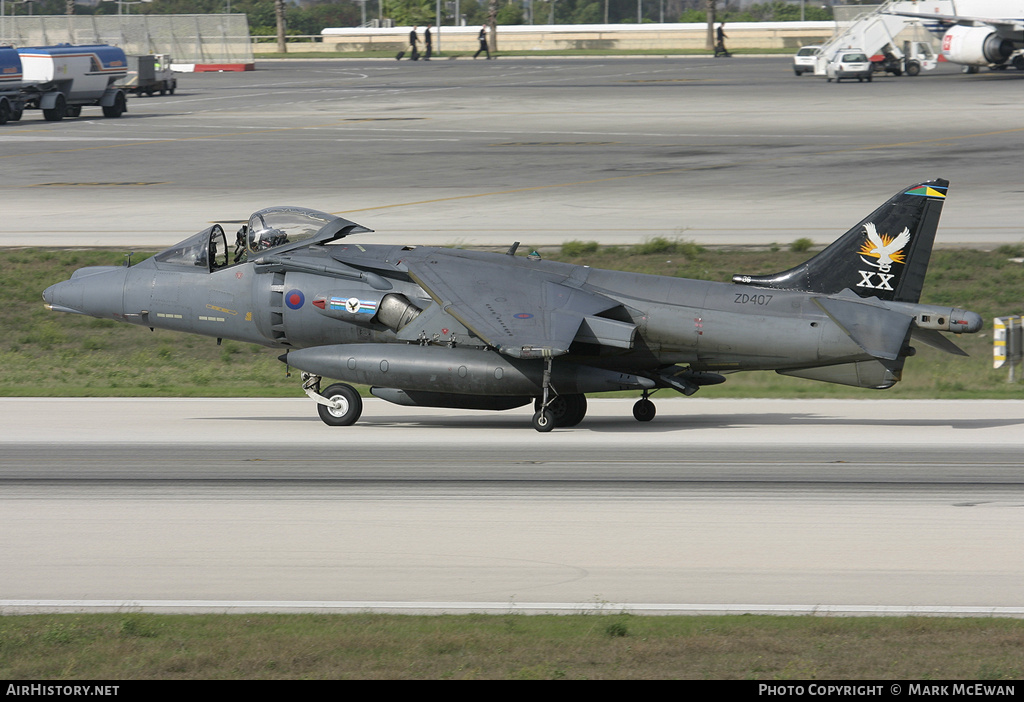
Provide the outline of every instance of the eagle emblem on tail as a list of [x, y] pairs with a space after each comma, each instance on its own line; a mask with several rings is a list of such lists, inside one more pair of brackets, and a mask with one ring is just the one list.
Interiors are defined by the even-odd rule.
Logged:
[[[888, 272], [894, 263], [905, 263], [905, 257], [901, 250], [909, 243], [911, 237], [909, 229], [905, 227], [903, 231], [895, 237], [891, 237], [878, 233], [875, 224], [869, 222], [864, 225], [867, 240], [862, 246], [860, 252], [862, 261], [868, 265], [875, 267], [884, 272]], [[873, 263], [866, 260], [862, 256], [869, 256], [878, 258], [878, 263]]]

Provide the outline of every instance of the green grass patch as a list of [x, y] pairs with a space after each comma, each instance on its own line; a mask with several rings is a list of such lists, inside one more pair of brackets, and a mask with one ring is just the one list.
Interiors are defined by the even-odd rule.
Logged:
[[[0, 281], [6, 297], [0, 311], [0, 396], [71, 396], [302, 397], [298, 374], [287, 377], [285, 366], [277, 360], [280, 350], [225, 340], [220, 347], [213, 338], [146, 328], [88, 317], [48, 312], [42, 304], [41, 291], [51, 284], [68, 278], [76, 268], [91, 265], [119, 265], [125, 258], [120, 250], [0, 249]], [[936, 250], [933, 255], [922, 302], [970, 309], [984, 316], [987, 328], [983, 333], [952, 338], [970, 354], [970, 358], [953, 357], [920, 345], [917, 356], [908, 361], [902, 382], [884, 393], [782, 376], [767, 371], [731, 374], [727, 383], [702, 390], [703, 397], [1020, 398], [1024, 386], [1007, 384], [1007, 371], [991, 369], [991, 317], [1022, 312], [1024, 305], [1024, 264], [1010, 260], [1017, 249], [1006, 246], [996, 251]], [[635, 246], [599, 246], [593, 242], [571, 241], [541, 252], [544, 257], [593, 267], [728, 282], [734, 273], [761, 274], [786, 270], [810, 256], [791, 247], [747, 248], [705, 247], [689, 241], [653, 238]], [[520, 247], [524, 254], [536, 247]], [[135, 263], [145, 255], [135, 254]]]
[[634, 616], [622, 613], [559, 616], [523, 614], [415, 616], [370, 614], [298, 615], [166, 615], [123, 613], [118, 614], [9, 616], [0, 618], [0, 678], [9, 680], [278, 679], [569, 679], [940, 680], [1013, 681], [1024, 675], [1024, 622], [1016, 619], [860, 618], [741, 616]]

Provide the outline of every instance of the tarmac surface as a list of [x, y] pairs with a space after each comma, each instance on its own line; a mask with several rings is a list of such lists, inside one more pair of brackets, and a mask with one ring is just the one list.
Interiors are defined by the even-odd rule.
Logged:
[[632, 611], [648, 613], [760, 612], [764, 613], [1024, 615], [1020, 591], [1024, 567], [1020, 538], [1024, 483], [1019, 447], [1024, 401], [663, 400], [652, 423], [639, 425], [630, 415], [631, 399], [594, 400], [581, 426], [541, 435], [529, 428], [529, 409], [498, 413], [405, 408], [369, 399], [362, 421], [349, 428], [323, 426], [309, 400], [45, 399], [0, 399], [5, 426], [0, 449], [0, 612], [129, 610], [168, 611]]
[[1024, 241], [1020, 165], [1024, 160], [1024, 111], [1020, 110], [1024, 73], [1012, 71], [965, 75], [949, 64], [917, 77], [879, 77], [871, 83], [827, 83], [821, 78], [793, 76], [789, 56], [769, 58], [707, 57], [389, 61], [318, 60], [258, 61], [254, 72], [183, 74], [175, 96], [132, 97], [125, 117], [105, 120], [97, 107], [85, 107], [81, 118], [47, 123], [36, 110], [0, 128], [0, 187], [6, 215], [0, 223], [0, 246], [98, 246], [164, 248], [217, 221], [227, 229], [261, 207], [290, 203], [341, 214], [377, 231], [364, 240], [383, 243], [541, 246], [577, 239], [612, 244], [637, 243], [657, 236], [706, 244], [786, 244], [804, 236], [825, 245], [906, 185], [941, 176], [952, 182], [938, 237], [938, 246], [986, 246]]

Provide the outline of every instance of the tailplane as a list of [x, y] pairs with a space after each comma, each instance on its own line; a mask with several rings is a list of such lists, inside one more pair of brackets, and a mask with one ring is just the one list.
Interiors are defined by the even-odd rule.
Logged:
[[948, 187], [948, 180], [938, 179], [903, 189], [821, 252], [801, 265], [777, 274], [762, 276], [733, 275], [733, 283], [769, 288], [795, 290], [832, 295], [848, 288], [863, 298], [873, 297], [881, 300], [917, 303], [920, 298], [939, 218]]

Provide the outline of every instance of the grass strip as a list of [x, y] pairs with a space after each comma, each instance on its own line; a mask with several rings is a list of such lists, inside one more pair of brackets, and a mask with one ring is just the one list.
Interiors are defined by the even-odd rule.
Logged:
[[758, 616], [636, 616], [622, 613], [566, 615], [467, 615], [303, 614], [171, 615], [122, 613], [9, 616], [0, 619], [0, 680], [281, 679], [599, 679], [826, 680], [1019, 680], [1024, 674], [1024, 620], [977, 618]]

